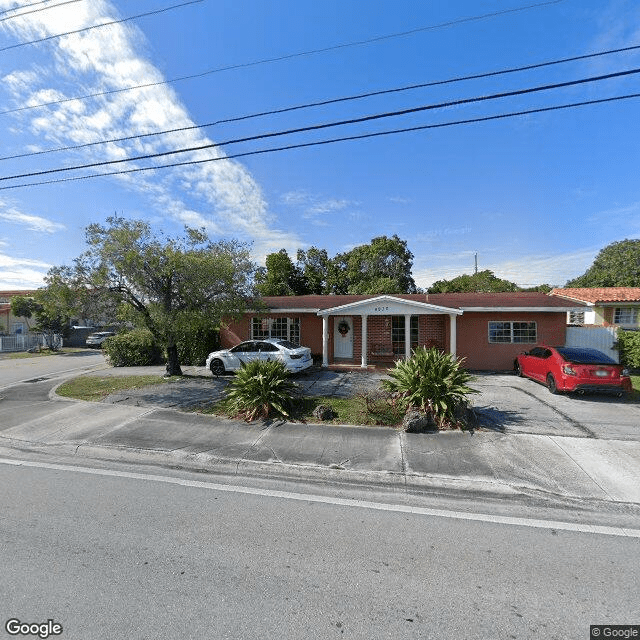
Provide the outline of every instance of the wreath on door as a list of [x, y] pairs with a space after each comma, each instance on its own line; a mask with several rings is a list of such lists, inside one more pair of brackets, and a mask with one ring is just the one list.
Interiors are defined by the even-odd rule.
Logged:
[[338, 331], [343, 337], [347, 335], [348, 333], [350, 328], [348, 322], [344, 320], [341, 320], [338, 325]]

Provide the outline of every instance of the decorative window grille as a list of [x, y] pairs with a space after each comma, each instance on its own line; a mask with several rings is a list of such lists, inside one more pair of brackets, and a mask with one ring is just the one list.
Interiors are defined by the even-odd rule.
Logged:
[[638, 320], [638, 309], [634, 307], [616, 307], [614, 313], [614, 324], [628, 325], [637, 324]]
[[585, 317], [585, 311], [570, 311], [569, 314], [568, 323], [572, 325], [584, 325]]
[[260, 339], [271, 338], [287, 340], [296, 345], [300, 343], [300, 318], [265, 318], [253, 317], [251, 324], [251, 339]]
[[533, 343], [537, 342], [537, 327], [536, 322], [488, 322], [489, 343]]
[[[393, 352], [394, 356], [405, 356], [405, 316], [392, 316], [391, 336]], [[410, 346], [412, 350], [417, 347], [419, 343], [419, 316], [411, 316], [410, 321]]]

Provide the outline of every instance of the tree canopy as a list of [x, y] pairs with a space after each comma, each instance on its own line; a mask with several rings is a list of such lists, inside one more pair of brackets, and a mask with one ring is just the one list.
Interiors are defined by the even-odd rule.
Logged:
[[176, 336], [185, 328], [204, 324], [217, 326], [225, 317], [239, 316], [253, 294], [253, 277], [255, 269], [246, 246], [236, 241], [211, 241], [203, 230], [185, 228], [184, 236], [173, 238], [154, 233], [147, 222], [114, 216], [107, 219], [107, 225], [93, 224], [86, 228], [87, 250], [76, 259], [73, 267], [57, 267], [50, 271], [47, 282], [51, 295], [59, 300], [64, 296], [52, 294], [75, 291], [81, 301], [99, 303], [102, 309], [117, 305], [123, 317], [137, 325], [147, 327], [158, 343], [165, 348], [167, 355], [167, 375], [181, 375]]
[[476, 292], [511, 292], [520, 291], [518, 285], [510, 281], [498, 278], [491, 270], [484, 270], [471, 275], [465, 274], [454, 278], [450, 280], [441, 280], [436, 282], [428, 289], [428, 293]]
[[289, 257], [285, 249], [267, 256], [266, 267], [258, 270], [257, 279], [257, 289], [263, 295], [352, 294], [416, 293], [417, 289], [411, 273], [414, 255], [408, 250], [406, 242], [395, 235], [390, 238], [383, 236], [375, 238], [368, 244], [358, 246], [333, 258], [329, 258], [326, 250], [313, 247], [307, 250], [298, 250], [296, 265]]
[[282, 249], [278, 252], [267, 255], [266, 260], [266, 267], [261, 267], [257, 269], [255, 277], [257, 291], [264, 296], [281, 296], [302, 295], [307, 293], [305, 279], [303, 273], [292, 261], [285, 249]]
[[566, 286], [571, 288], [594, 287], [640, 287], [640, 239], [626, 239], [621, 241], [613, 242], [600, 251], [592, 264], [583, 275], [567, 282]]
[[338, 294], [378, 294], [417, 293], [417, 288], [412, 276], [413, 254], [409, 251], [406, 241], [400, 239], [396, 234], [390, 238], [383, 236], [373, 238], [369, 244], [357, 246], [350, 251], [336, 256], [333, 261], [333, 273], [332, 292]]
[[35, 324], [33, 328], [42, 333], [48, 347], [53, 350], [58, 350], [58, 337], [66, 334], [70, 317], [69, 312], [70, 304], [58, 304], [57, 296], [53, 296], [45, 289], [37, 290], [33, 297], [25, 296], [14, 296], [11, 300], [11, 310], [14, 316], [23, 317], [27, 320], [27, 324], [30, 329], [29, 319], [35, 318]]

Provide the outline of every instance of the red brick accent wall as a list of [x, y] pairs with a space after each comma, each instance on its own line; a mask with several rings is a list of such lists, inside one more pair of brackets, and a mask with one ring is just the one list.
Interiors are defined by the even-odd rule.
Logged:
[[[512, 370], [515, 357], [520, 353], [531, 350], [534, 346], [545, 344], [551, 346], [557, 346], [564, 345], [566, 328], [566, 312], [556, 313], [552, 312], [542, 313], [522, 312], [516, 313], [466, 312], [461, 316], [457, 316], [457, 356], [465, 358], [464, 366], [469, 369], [486, 370]], [[533, 344], [489, 343], [488, 332], [488, 321], [535, 321], [537, 325], [537, 343]]]
[[448, 316], [438, 315], [424, 315], [420, 316], [419, 327], [419, 342], [420, 346], [435, 347], [444, 351], [447, 349], [446, 328], [448, 321]]
[[369, 316], [367, 320], [368, 357], [374, 359], [378, 357], [390, 357], [392, 353], [391, 328], [391, 318], [388, 316]]

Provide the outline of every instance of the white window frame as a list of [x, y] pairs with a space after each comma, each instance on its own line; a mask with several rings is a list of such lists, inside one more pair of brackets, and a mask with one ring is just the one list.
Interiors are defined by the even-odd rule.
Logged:
[[278, 317], [274, 318], [262, 317], [252, 317], [250, 325], [251, 340], [259, 340], [269, 338], [274, 338], [287, 340], [294, 344], [300, 344], [300, 318], [296, 317], [291, 318], [287, 317]]
[[638, 307], [615, 307], [614, 309], [613, 324], [626, 325], [634, 325], [638, 323]]
[[[535, 344], [537, 341], [537, 321], [488, 321], [488, 342], [491, 344]], [[492, 338], [492, 333], [495, 334], [498, 330], [502, 331], [504, 339], [497, 340]], [[495, 325], [504, 325], [499, 330]], [[527, 327], [515, 326], [517, 325], [528, 325]], [[531, 335], [530, 330], [533, 329], [533, 338]], [[494, 325], [493, 332], [491, 326]], [[523, 337], [527, 339], [518, 339]]]
[[19, 335], [24, 334], [24, 323], [22, 322], [14, 322], [12, 323], [11, 332], [12, 334]]
[[584, 325], [585, 321], [585, 313], [584, 309], [579, 311], [569, 311], [568, 324], [573, 325]]

